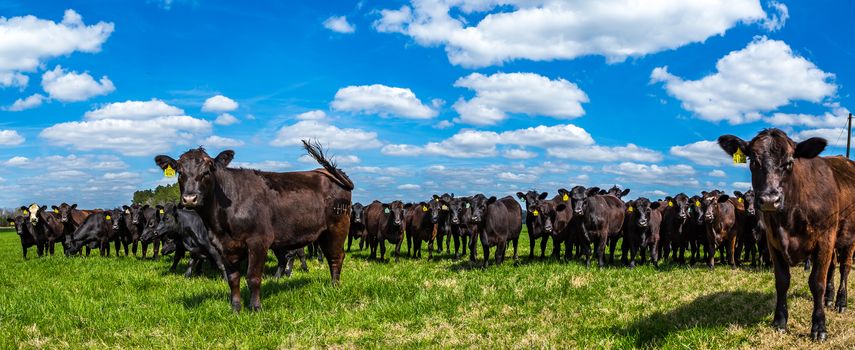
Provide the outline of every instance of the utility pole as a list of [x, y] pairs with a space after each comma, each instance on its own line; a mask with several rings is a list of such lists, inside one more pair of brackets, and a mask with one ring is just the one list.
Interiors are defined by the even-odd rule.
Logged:
[[848, 120], [847, 140], [847, 144], [846, 155], [847, 159], [850, 159], [850, 149], [852, 124], [852, 113], [849, 113]]

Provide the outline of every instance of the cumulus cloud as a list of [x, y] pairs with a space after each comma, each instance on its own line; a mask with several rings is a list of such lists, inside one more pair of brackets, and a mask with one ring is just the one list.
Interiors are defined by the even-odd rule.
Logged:
[[416, 184], [404, 184], [397, 186], [397, 189], [402, 190], [421, 190], [422, 187], [420, 185]]
[[231, 125], [240, 122], [240, 120], [234, 116], [228, 113], [222, 113], [215, 119], [214, 124], [225, 126]]
[[483, 67], [520, 59], [543, 61], [574, 58], [591, 55], [604, 55], [609, 62], [619, 62], [629, 57], [638, 57], [703, 41], [714, 35], [720, 35], [740, 22], [748, 23], [762, 21], [766, 16], [758, 0], [736, 0], [730, 1], [708, 0], [693, 1], [671, 0], [641, 2], [630, 0], [577, 1], [537, 0], [505, 0], [499, 1], [465, 0], [452, 1], [436, 0], [414, 0], [411, 5], [405, 5], [398, 9], [383, 9], [373, 27], [380, 32], [400, 33], [410, 37], [422, 46], [444, 46], [449, 59], [454, 64], [469, 67]]
[[13, 130], [0, 130], [0, 146], [15, 146], [24, 143], [25, 139], [24, 137], [20, 135], [17, 131]]
[[50, 98], [65, 102], [75, 102], [84, 101], [92, 97], [108, 94], [116, 90], [112, 82], [106, 76], [102, 76], [97, 82], [88, 72], [80, 73], [72, 71], [65, 71], [61, 66], [57, 65], [53, 70], [45, 72], [42, 76], [42, 86], [44, 90]]
[[350, 86], [338, 90], [331, 105], [333, 109], [348, 112], [368, 114], [377, 114], [384, 117], [389, 116], [395, 116], [412, 119], [428, 119], [436, 116], [437, 112], [421, 102], [411, 90], [407, 88], [391, 87], [379, 84], [374, 85]]
[[793, 53], [791, 48], [784, 42], [760, 37], [749, 43], [745, 49], [731, 52], [716, 62], [717, 72], [697, 80], [685, 80], [669, 73], [667, 66], [655, 68], [651, 74], [651, 83], [662, 82], [668, 93], [682, 102], [683, 108], [693, 112], [701, 119], [716, 122], [725, 120], [732, 124], [739, 124], [758, 120], [762, 117], [761, 113], [774, 110], [795, 101], [801, 100], [818, 103], [835, 94], [837, 86], [833, 81], [834, 75], [821, 70], [808, 60]]
[[723, 171], [719, 169], [717, 169], [710, 171], [708, 174], [708, 176], [715, 177], [726, 177], [726, 173]]
[[585, 114], [581, 104], [589, 101], [587, 95], [573, 83], [563, 79], [552, 80], [546, 77], [532, 73], [498, 73], [488, 76], [477, 73], [473, 73], [456, 81], [453, 86], [467, 88], [475, 91], [475, 96], [468, 100], [460, 99], [453, 106], [460, 116], [458, 120], [465, 123], [480, 125], [490, 125], [495, 124], [507, 118], [507, 113], [516, 113], [534, 116], [547, 116], [562, 119], [572, 119]]
[[502, 152], [503, 157], [510, 159], [529, 159], [537, 157], [537, 153], [518, 148], [506, 149], [503, 153]]
[[343, 129], [333, 125], [317, 120], [303, 120], [293, 124], [282, 127], [277, 133], [276, 137], [270, 144], [273, 146], [281, 146], [302, 145], [301, 140], [305, 140], [314, 139], [319, 141], [325, 146], [334, 149], [364, 149], [381, 147], [382, 143], [377, 138], [377, 133], [354, 128], [347, 128]]
[[236, 167], [261, 170], [266, 171], [282, 171], [291, 167], [290, 163], [282, 161], [266, 160], [268, 161], [256, 162], [233, 162], [231, 166]]
[[30, 164], [30, 159], [26, 157], [20, 156], [15, 156], [2, 163], [4, 166], [15, 167], [24, 167]]
[[771, 1], [766, 5], [772, 10], [767, 14], [765, 19], [761, 22], [761, 26], [769, 32], [773, 32], [779, 30], [784, 26], [786, 22], [789, 17], [788, 7], [786, 5], [776, 1]]
[[800, 126], [816, 128], [840, 127], [846, 124], [848, 116], [850, 112], [847, 108], [841, 106], [836, 102], [826, 104], [831, 110], [819, 115], [799, 113], [794, 114], [790, 113], [775, 113], [770, 117], [763, 119], [769, 123], [776, 126]]
[[555, 147], [547, 148], [547, 154], [554, 157], [564, 159], [570, 159], [589, 162], [604, 162], [624, 160], [628, 161], [649, 162], [657, 162], [663, 159], [661, 153], [653, 150], [637, 146], [631, 143], [625, 146], [618, 146], [612, 147], [595, 145], [580, 147]]
[[297, 119], [302, 120], [319, 120], [324, 119], [326, 118], [326, 114], [324, 111], [320, 110], [312, 110], [314, 111], [310, 111], [302, 113], [296, 116]]
[[91, 53], [99, 52], [103, 43], [108, 39], [114, 29], [113, 23], [99, 22], [93, 25], [84, 24], [80, 15], [72, 9], [65, 11], [62, 21], [58, 23], [50, 20], [40, 19], [32, 15], [8, 18], [0, 16], [0, 87], [17, 86], [27, 86], [28, 78], [21, 72], [35, 72], [47, 59], [68, 55], [77, 51]]
[[[795, 141], [801, 141], [813, 137], [820, 137], [826, 139], [830, 146], [845, 147], [847, 143], [846, 128], [818, 128], [816, 129], [809, 129], [800, 131], [790, 135]], [[855, 140], [854, 136], [852, 140]]]
[[216, 95], [205, 100], [202, 107], [202, 112], [210, 112], [219, 113], [228, 112], [236, 110], [240, 106], [237, 102], [225, 96], [221, 95]]
[[732, 158], [725, 153], [715, 141], [702, 140], [690, 144], [679, 146], [675, 146], [671, 147], [669, 153], [675, 156], [687, 159], [697, 164], [707, 166], [720, 166], [732, 162]]
[[698, 186], [698, 181], [693, 176], [696, 172], [691, 166], [682, 164], [663, 166], [652, 164], [652, 165], [629, 162], [625, 162], [615, 165], [607, 165], [603, 166], [602, 170], [607, 173], [618, 175], [617, 180], [623, 182], [629, 182], [675, 186]]
[[[360, 158], [355, 155], [334, 155], [333, 159], [336, 163], [340, 165], [357, 164], [361, 162]], [[298, 158], [299, 162], [310, 164], [317, 164], [316, 160], [308, 155], [303, 155]]]
[[202, 144], [207, 146], [219, 148], [238, 147], [244, 145], [243, 141], [231, 138], [223, 137], [215, 135], [211, 135], [202, 141]]
[[332, 31], [339, 33], [347, 34], [355, 32], [356, 29], [354, 25], [348, 22], [346, 16], [331, 16], [324, 21], [323, 24], [324, 27]]
[[110, 104], [86, 113], [84, 121], [59, 123], [44, 129], [39, 136], [54, 145], [67, 146], [80, 150], [108, 150], [131, 156], [145, 156], [165, 152], [177, 145], [190, 145], [202, 136], [209, 134], [213, 126], [208, 121], [184, 115], [170, 115], [180, 110], [165, 104], [158, 100], [144, 102], [132, 101]]
[[41, 105], [46, 97], [42, 95], [37, 93], [23, 99], [18, 99], [10, 106], [3, 109], [14, 112], [35, 108]]

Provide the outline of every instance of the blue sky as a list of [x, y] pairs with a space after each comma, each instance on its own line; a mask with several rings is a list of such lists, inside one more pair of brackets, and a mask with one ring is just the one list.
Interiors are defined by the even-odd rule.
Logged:
[[129, 202], [133, 191], [168, 183], [151, 159], [160, 152], [176, 156], [189, 148], [204, 144], [212, 155], [227, 148], [236, 150], [235, 165], [278, 171], [311, 170], [296, 142], [301, 138], [318, 138], [338, 156], [340, 166], [357, 182], [353, 200], [420, 200], [441, 192], [507, 194], [534, 188], [550, 192], [578, 185], [631, 187], [630, 197], [652, 197], [711, 189], [745, 189], [750, 178], [746, 167], [734, 166], [712, 141], [725, 132], [749, 138], [764, 127], [778, 126], [797, 139], [824, 135], [832, 145], [824, 154], [843, 154], [845, 118], [852, 99], [848, 82], [855, 80], [855, 32], [846, 15], [855, 12], [853, 2], [727, 1], [649, 1], [640, 6], [629, 0], [586, 2], [565, 1], [473, 0], [366, 1], [239, 3], [227, 1], [0, 1], [0, 207], [75, 202], [84, 207], [110, 207]]

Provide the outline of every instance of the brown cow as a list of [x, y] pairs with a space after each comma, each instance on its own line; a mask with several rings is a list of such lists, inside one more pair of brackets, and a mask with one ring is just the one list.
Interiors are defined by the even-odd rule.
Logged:
[[736, 208], [728, 195], [724, 194], [717, 190], [710, 192], [703, 192], [701, 200], [701, 209], [703, 213], [707, 242], [707, 247], [709, 254], [707, 265], [710, 269], [714, 268], [715, 253], [716, 249], [723, 246], [726, 252], [726, 256], [723, 256], [732, 268], [736, 268], [735, 256], [734, 255], [736, 241], [738, 234], [738, 226], [736, 220]]
[[431, 200], [427, 202], [420, 202], [416, 204], [408, 204], [403, 207], [406, 209], [406, 232], [409, 246], [411, 240], [413, 247], [412, 257], [416, 258], [421, 257], [421, 248], [422, 242], [428, 242], [428, 258], [432, 259], [433, 245], [435, 239], [436, 227], [441, 209], [441, 205], [438, 200]]
[[394, 201], [388, 204], [382, 203], [378, 201], [374, 201], [365, 208], [366, 231], [367, 231], [370, 248], [370, 259], [376, 259], [378, 244], [380, 248], [380, 261], [385, 260], [386, 244], [387, 240], [395, 245], [395, 261], [399, 262], [400, 249], [404, 239], [404, 204], [400, 201]]
[[607, 194], [600, 194], [600, 189], [596, 187], [586, 189], [581, 186], [575, 186], [571, 191], [571, 195], [574, 214], [574, 220], [581, 220], [585, 245], [586, 266], [590, 266], [590, 244], [595, 242], [597, 249], [598, 267], [605, 267], [604, 255], [606, 244], [610, 237], [619, 237], [622, 230], [626, 208], [625, 203], [615, 195]]
[[333, 284], [338, 284], [345, 254], [343, 246], [349, 232], [351, 195], [354, 185], [346, 174], [325, 158], [320, 144], [303, 141], [304, 149], [324, 168], [310, 171], [276, 173], [249, 169], [228, 168], [235, 152], [227, 149], [212, 159], [203, 148], [188, 150], [177, 160], [165, 155], [156, 156], [155, 161], [161, 169], [177, 170], [182, 204], [198, 212], [214, 241], [222, 250], [229, 279], [232, 310], [238, 312], [242, 307], [240, 289], [240, 273], [237, 268], [239, 262], [247, 258], [247, 282], [250, 292], [249, 310], [261, 310], [261, 282], [268, 251], [271, 247], [289, 249], [302, 248], [318, 239], [327, 259]]
[[796, 143], [779, 129], [765, 129], [748, 142], [732, 135], [719, 136], [718, 143], [731, 156], [739, 151], [748, 157], [755, 197], [755, 204], [762, 212], [761, 218], [774, 268], [777, 297], [773, 325], [781, 330], [786, 330], [788, 318], [787, 297], [791, 277], [789, 268], [807, 259], [812, 259], [812, 269], [808, 282], [813, 299], [811, 338], [815, 340], [827, 339], [826, 320], [823, 301], [832, 304], [833, 290], [829, 276], [833, 273], [832, 259], [836, 250], [840, 264], [841, 283], [837, 295], [836, 308], [841, 313], [846, 307], [848, 274], [850, 270], [855, 242], [855, 163], [841, 157], [817, 157], [827, 146], [827, 140], [820, 138], [812, 138]]

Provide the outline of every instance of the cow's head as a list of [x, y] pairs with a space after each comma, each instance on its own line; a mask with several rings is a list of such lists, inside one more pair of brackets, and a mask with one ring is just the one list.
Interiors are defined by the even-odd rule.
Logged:
[[535, 210], [539, 210], [540, 202], [546, 199], [548, 195], [547, 191], [542, 193], [535, 191], [531, 190], [525, 193], [519, 192], [515, 193], [520, 200], [524, 201], [526, 210], [527, 216], [531, 217]]
[[18, 215], [12, 218], [6, 219], [10, 224], [15, 226], [16, 232], [19, 236], [29, 236], [30, 234], [28, 223], [29, 223], [29, 217], [28, 213], [23, 215]]
[[626, 189], [622, 190], [615, 185], [606, 192], [606, 194], [609, 194], [617, 197], [620, 198], [627, 195], [630, 191], [630, 189]]
[[755, 201], [754, 190], [748, 190], [747, 192], [743, 193], [739, 191], [734, 191], [733, 193], [737, 200], [742, 202], [747, 214], [750, 216], [756, 216], [756, 210], [754, 206]]
[[546, 233], [556, 236], [560, 233], [555, 229], [554, 224], [557, 212], [565, 210], [569, 202], [565, 202], [562, 200], [557, 201], [553, 199], [554, 200], [541, 200], [538, 204], [538, 210], [539, 212], [538, 219], [543, 228]]
[[641, 227], [648, 227], [650, 222], [650, 217], [651, 211], [659, 208], [660, 204], [658, 201], [652, 202], [647, 198], [643, 197], [640, 197], [628, 205], [628, 210], [633, 207], [632, 211], [635, 215], [637, 225]]
[[428, 201], [428, 206], [432, 224], [438, 223], [441, 215], [443, 215], [443, 207], [448, 208], [446, 203], [445, 205], [440, 196], [434, 195], [432, 199]]
[[125, 219], [129, 224], [133, 225], [137, 225], [144, 224], [146, 220], [145, 221], [144, 211], [150, 207], [147, 205], [142, 206], [135, 204], [131, 206], [122, 205], [123, 212]]
[[711, 192], [704, 192], [704, 194], [701, 201], [703, 210], [704, 221], [707, 223], [712, 223], [720, 214], [720, 204], [729, 201], [729, 196], [717, 190], [715, 190]]
[[689, 216], [689, 209], [693, 203], [690, 203], [689, 197], [685, 193], [680, 193], [673, 197], [668, 196], [665, 200], [665, 205], [666, 205], [677, 213], [677, 217], [682, 220], [686, 220]]
[[215, 158], [211, 158], [203, 148], [189, 150], [181, 155], [177, 161], [166, 155], [155, 156], [155, 162], [160, 168], [165, 170], [170, 167], [177, 172], [181, 196], [181, 203], [188, 208], [206, 205], [213, 195], [216, 180], [214, 176], [215, 172], [224, 170], [234, 157], [234, 151], [230, 150], [223, 151]]
[[122, 226], [124, 222], [125, 216], [123, 209], [115, 209], [106, 212], [105, 220], [109, 222], [110, 227], [113, 232], [116, 233], [120, 231]]
[[352, 212], [351, 213], [351, 217], [352, 223], [359, 224], [363, 224], [364, 220], [364, 206], [360, 203], [354, 203], [351, 208]]
[[463, 223], [462, 219], [464, 210], [466, 206], [464, 202], [461, 198], [453, 198], [448, 204], [449, 218], [451, 224], [456, 225]]
[[166, 213], [166, 208], [161, 205], [156, 205], [154, 208], [154, 214], [150, 217], [146, 219], [144, 228], [139, 240], [145, 241], [149, 241], [157, 237], [155, 231], [158, 225], [162, 218]]
[[77, 204], [68, 205], [67, 203], [63, 203], [58, 206], [52, 206], [52, 208], [55, 212], [59, 214], [61, 223], [65, 223], [69, 222], [72, 218], [72, 212], [77, 209]]
[[689, 207], [687, 210], [689, 216], [689, 220], [693, 220], [697, 225], [702, 225], [704, 221], [703, 201], [702, 203], [703, 197], [701, 196], [695, 195], [689, 198]]
[[177, 232], [179, 231], [178, 206], [172, 204], [168, 204], [163, 207], [163, 214], [161, 214], [159, 222], [153, 231], [152, 239], [155, 238], [164, 236], [168, 234]]
[[482, 194], [478, 194], [468, 199], [470, 205], [471, 213], [471, 218], [472, 222], [477, 224], [483, 222], [481, 221], [485, 219], [484, 216], [488, 203], [488, 198]]
[[39, 206], [34, 203], [27, 207], [23, 206], [19, 209], [28, 217], [30, 224], [34, 226], [38, 224], [40, 219], [40, 212], [47, 210], [47, 206]]
[[798, 167], [801, 159], [810, 159], [819, 155], [826, 148], [827, 142], [824, 138], [813, 137], [798, 143], [795, 142], [779, 129], [772, 128], [763, 130], [749, 142], [732, 135], [724, 135], [718, 138], [718, 142], [721, 148], [731, 156], [740, 150], [749, 160], [749, 166], [752, 176], [752, 185], [756, 193], [757, 204], [762, 211], [772, 212], [785, 210], [784, 205], [784, 185], [791, 180], [794, 167]]
[[397, 200], [387, 204], [383, 204], [384, 214], [390, 217], [394, 226], [399, 227], [403, 226], [404, 212], [404, 205], [402, 201]]
[[587, 207], [586, 201], [587, 197], [597, 195], [599, 194], [600, 190], [598, 187], [586, 188], [582, 186], [576, 186], [571, 189], [570, 193], [570, 197], [572, 201], [573, 215], [578, 217], [579, 216], [583, 216], [585, 214]]

